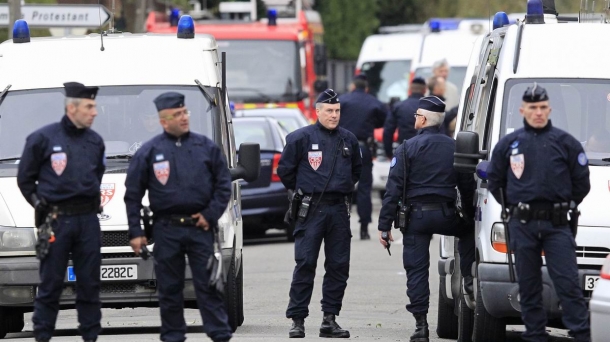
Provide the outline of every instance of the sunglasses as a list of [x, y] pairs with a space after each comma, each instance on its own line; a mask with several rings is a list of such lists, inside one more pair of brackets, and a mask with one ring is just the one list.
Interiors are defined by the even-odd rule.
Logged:
[[416, 120], [418, 116], [422, 116], [424, 117], [426, 116], [421, 114], [415, 113], [414, 112], [414, 116]]

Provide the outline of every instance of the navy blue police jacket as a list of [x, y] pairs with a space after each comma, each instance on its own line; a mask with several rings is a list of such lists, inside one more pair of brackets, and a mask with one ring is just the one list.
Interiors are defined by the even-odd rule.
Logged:
[[[359, 180], [362, 167], [362, 158], [357, 139], [354, 134], [338, 126], [335, 130], [328, 130], [318, 123], [301, 128], [289, 134], [286, 139], [286, 145], [282, 153], [277, 170], [278, 175], [286, 188], [295, 190], [300, 188], [304, 194], [320, 193], [324, 190], [325, 194], [331, 193], [350, 194], [353, 190], [354, 184]], [[349, 155], [344, 156], [343, 149], [347, 149]], [[333, 169], [333, 159], [335, 164]]]
[[100, 201], [100, 184], [105, 171], [104, 142], [100, 135], [90, 129], [78, 129], [65, 114], [60, 122], [48, 125], [34, 132], [27, 137], [25, 146], [19, 163], [17, 179], [18, 185], [25, 199], [33, 205], [31, 201], [32, 193], [52, 204], [80, 203], [86, 201]]
[[[151, 209], [156, 217], [171, 215], [191, 215], [200, 212], [211, 225], [215, 225], [226, 209], [231, 196], [231, 176], [221, 149], [209, 138], [191, 131], [178, 138], [165, 132], [144, 143], [135, 154], [130, 164], [125, 184], [126, 186], [125, 200], [128, 218], [130, 239], [144, 235], [140, 222], [140, 211], [142, 207], [142, 199], [147, 189]], [[178, 140], [182, 146], [177, 146]]]
[[505, 189], [506, 201], [507, 205], [515, 205], [521, 202], [528, 203], [536, 201], [556, 203], [574, 201], [579, 204], [589, 192], [590, 188], [588, 161], [582, 146], [575, 138], [565, 131], [552, 126], [551, 120], [543, 129], [536, 129], [527, 124], [524, 119], [524, 128], [519, 129], [505, 136], [499, 141], [494, 149], [491, 161], [488, 170], [488, 189], [497, 201], [501, 204], [500, 187]]
[[341, 116], [339, 126], [344, 128], [353, 133], [358, 140], [364, 141], [373, 136], [375, 128], [383, 127], [387, 114], [385, 106], [373, 96], [362, 90], [357, 89], [349, 93], [344, 94], [339, 97], [339, 101], [341, 105]]
[[384, 149], [386, 156], [391, 157], [393, 153], [392, 149], [394, 133], [397, 127], [398, 129], [398, 142], [403, 142], [403, 141], [411, 138], [417, 134], [417, 130], [414, 128], [415, 120], [414, 114], [416, 113], [419, 107], [419, 99], [425, 95], [422, 94], [414, 93], [405, 100], [395, 104], [390, 114], [388, 115], [384, 125], [383, 140]]
[[[384, 231], [390, 230], [396, 216], [396, 210], [400, 200], [409, 205], [414, 202], [429, 203], [453, 202], [457, 199], [456, 185], [460, 192], [462, 209], [470, 218], [474, 218], [474, 207], [473, 200], [476, 184], [472, 174], [459, 174], [453, 167], [455, 147], [455, 140], [441, 133], [439, 127], [423, 127], [414, 138], [404, 141], [396, 150], [391, 165], [384, 198], [379, 220], [379, 230]], [[406, 201], [402, 200], [404, 186], [406, 189]], [[406, 170], [406, 184], [404, 182]]]

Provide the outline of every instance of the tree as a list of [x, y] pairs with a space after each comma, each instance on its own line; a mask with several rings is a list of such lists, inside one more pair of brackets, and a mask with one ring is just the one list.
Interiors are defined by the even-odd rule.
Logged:
[[378, 7], [377, 0], [323, 0], [316, 2], [316, 8], [320, 13], [324, 26], [325, 33], [324, 38], [330, 57], [334, 59], [349, 60], [355, 60], [358, 56], [362, 44], [365, 38], [376, 30], [379, 24], [379, 21], [376, 16]]

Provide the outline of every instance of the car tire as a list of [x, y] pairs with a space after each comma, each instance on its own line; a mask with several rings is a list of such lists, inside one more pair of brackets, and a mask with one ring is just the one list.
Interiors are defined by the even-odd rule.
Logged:
[[458, 305], [458, 333], [457, 342], [472, 342], [474, 322], [474, 311], [467, 306], [463, 291], [463, 279], [462, 281], [459, 298]]
[[488, 313], [483, 302], [480, 282], [477, 278], [477, 291], [476, 304], [474, 312], [474, 320], [472, 340], [474, 342], [486, 342], [490, 341], [499, 342], [505, 342], [506, 338], [506, 323], [504, 319], [500, 319], [493, 316]]
[[227, 281], [225, 285], [225, 290], [224, 297], [226, 310], [228, 317], [229, 324], [233, 332], [235, 332], [238, 326], [239, 317], [238, 308], [238, 295], [236, 274], [235, 255], [235, 250], [233, 250], [231, 262], [228, 272], [227, 277]]
[[237, 307], [238, 317], [237, 325], [242, 327], [244, 320], [244, 312], [243, 289], [243, 266], [244, 262], [243, 251], [239, 269], [237, 276]]
[[458, 335], [458, 318], [454, 312], [454, 308], [451, 304], [447, 302], [442, 294], [444, 290], [439, 282], [438, 316], [437, 317], [437, 327], [436, 332], [439, 338], [452, 339], [456, 339]]

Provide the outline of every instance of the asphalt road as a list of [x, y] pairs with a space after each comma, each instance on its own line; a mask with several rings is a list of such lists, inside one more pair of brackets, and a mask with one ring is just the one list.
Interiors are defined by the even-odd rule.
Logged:
[[[394, 231], [396, 241], [393, 245], [391, 258], [381, 246], [374, 235], [370, 241], [360, 241], [357, 213], [351, 218], [353, 235], [351, 250], [351, 266], [350, 275], [341, 313], [337, 320], [342, 327], [350, 330], [352, 340], [363, 341], [407, 341], [414, 328], [414, 319], [406, 311], [406, 278], [402, 263], [402, 249], [400, 232]], [[237, 331], [232, 341], [288, 341], [288, 330], [292, 321], [285, 318], [285, 312], [294, 263], [293, 256], [293, 244], [285, 242], [281, 232], [270, 232], [265, 239], [248, 241], [244, 249], [244, 281], [245, 323]], [[104, 329], [98, 341], [158, 341], [160, 322], [158, 308], [150, 309], [104, 309], [102, 323]], [[319, 340], [318, 330], [322, 317], [320, 306], [322, 277], [324, 273], [322, 249], [320, 256], [313, 297], [310, 306], [310, 316], [305, 323], [307, 340]], [[438, 253], [438, 236], [431, 241], [431, 264], [430, 273], [431, 303], [428, 318], [430, 325], [431, 341], [450, 341], [437, 338], [435, 333], [436, 325], [438, 293], [438, 274], [436, 268]], [[72, 310], [60, 312], [54, 341], [81, 341], [77, 331], [76, 311]], [[188, 341], [212, 341], [202, 332], [201, 319], [197, 310], [189, 309], [184, 311], [188, 327]], [[33, 341], [31, 314], [27, 314], [24, 332], [7, 335], [6, 339], [22, 341]], [[521, 326], [510, 326], [507, 341], [520, 341]], [[570, 341], [565, 330], [552, 330], [554, 342]], [[374, 198], [374, 211], [379, 212], [379, 201]], [[376, 233], [376, 222], [370, 228], [371, 233]]]

